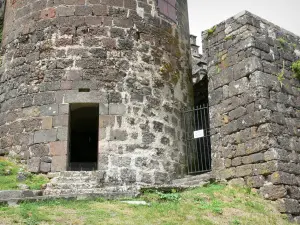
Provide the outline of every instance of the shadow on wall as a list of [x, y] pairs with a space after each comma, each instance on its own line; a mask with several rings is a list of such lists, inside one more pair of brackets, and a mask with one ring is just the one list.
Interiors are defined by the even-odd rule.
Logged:
[[3, 26], [4, 19], [5, 5], [5, 0], [0, 0], [0, 42], [2, 42], [2, 38]]

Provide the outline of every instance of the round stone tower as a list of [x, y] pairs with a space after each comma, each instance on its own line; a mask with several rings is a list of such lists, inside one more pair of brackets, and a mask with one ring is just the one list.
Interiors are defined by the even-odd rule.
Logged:
[[25, 162], [32, 172], [42, 173], [72, 170], [99, 170], [105, 172], [105, 181], [110, 182], [161, 184], [181, 176], [185, 169], [185, 160], [181, 111], [192, 103], [188, 14], [186, 0], [37, 0], [8, 0], [6, 6], [2, 47], [4, 54], [2, 60], [0, 95], [1, 106], [0, 121], [0, 154], [8, 154]]

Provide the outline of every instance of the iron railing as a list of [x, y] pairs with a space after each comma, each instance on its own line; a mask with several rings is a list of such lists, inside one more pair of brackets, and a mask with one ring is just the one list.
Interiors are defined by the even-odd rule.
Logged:
[[188, 175], [194, 175], [203, 173], [211, 171], [211, 148], [210, 131], [209, 112], [209, 108], [208, 104], [204, 104], [195, 107], [195, 108], [184, 112], [184, 117], [185, 137], [186, 150], [187, 170]]

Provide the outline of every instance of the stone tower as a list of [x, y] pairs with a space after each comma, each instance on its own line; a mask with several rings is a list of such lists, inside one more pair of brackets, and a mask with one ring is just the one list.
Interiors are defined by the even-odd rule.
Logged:
[[3, 40], [2, 44], [3, 52], [0, 91], [1, 110], [0, 117], [0, 154], [8, 154], [27, 163], [31, 172], [42, 173], [71, 170], [96, 170], [105, 171], [106, 180], [117, 180], [130, 183], [161, 184], [180, 176], [184, 173], [185, 163], [181, 110], [192, 104], [189, 32], [187, 5], [186, 0], [9, 0], [6, 5]]

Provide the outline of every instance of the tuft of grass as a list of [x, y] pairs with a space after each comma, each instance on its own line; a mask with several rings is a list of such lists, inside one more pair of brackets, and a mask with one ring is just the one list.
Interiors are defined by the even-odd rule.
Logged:
[[[46, 184], [49, 180], [48, 179], [45, 175], [39, 174], [41, 175], [32, 174], [28, 172], [27, 172], [20, 166], [4, 157], [0, 157], [0, 190], [13, 190], [18, 189], [18, 184], [26, 184], [30, 189], [37, 190], [41, 189], [42, 185]], [[23, 182], [18, 182], [17, 179], [17, 175], [19, 171], [25, 172], [27, 175], [27, 179]]]

